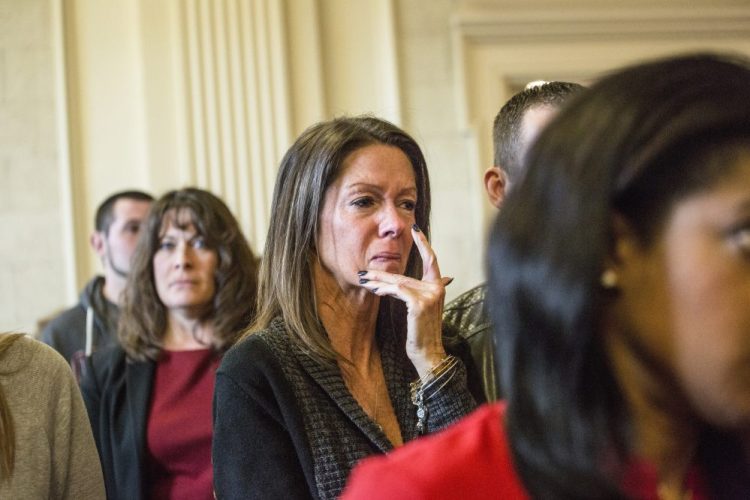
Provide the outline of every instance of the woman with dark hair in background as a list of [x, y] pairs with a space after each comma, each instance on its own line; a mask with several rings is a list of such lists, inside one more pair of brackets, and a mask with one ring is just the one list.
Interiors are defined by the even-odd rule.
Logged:
[[530, 155], [528, 174], [508, 199], [495, 224], [489, 250], [490, 285], [501, 381], [508, 402], [486, 407], [442, 435], [363, 466], [355, 472], [346, 499], [369, 498], [374, 490], [388, 498], [619, 498], [750, 498], [750, 477], [737, 435], [750, 425], [750, 91], [750, 71], [747, 61], [699, 54], [633, 66], [605, 78], [575, 100], [545, 130]]
[[188, 188], [164, 194], [152, 207], [136, 251], [125, 292], [118, 333], [121, 346], [95, 353], [88, 361], [81, 386], [101, 458], [109, 499], [168, 498], [212, 499], [211, 438], [211, 411], [215, 374], [222, 355], [254, 317], [257, 283], [257, 263], [233, 215], [218, 197], [201, 189]]
[[76, 382], [65, 359], [51, 348], [21, 334], [0, 334], [0, 499], [98, 500], [106, 498], [100, 464], [84, 405]]
[[429, 182], [424, 157], [413, 139], [393, 124], [371, 117], [354, 117], [320, 123], [303, 132], [284, 157], [276, 180], [268, 235], [260, 273], [259, 312], [250, 334], [227, 353], [217, 374], [214, 410], [214, 448], [215, 485], [218, 498], [334, 498], [341, 492], [351, 467], [364, 456], [387, 452], [419, 435], [443, 428], [475, 408], [476, 402], [467, 388], [467, 376], [463, 361], [445, 352], [441, 318], [446, 279], [441, 276], [436, 258], [428, 242], [430, 202]]

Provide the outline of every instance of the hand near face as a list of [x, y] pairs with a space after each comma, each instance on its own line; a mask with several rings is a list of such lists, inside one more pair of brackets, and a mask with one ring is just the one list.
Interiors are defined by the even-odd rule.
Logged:
[[445, 294], [445, 287], [452, 279], [442, 278], [436, 257], [424, 234], [414, 225], [411, 230], [413, 240], [417, 247], [423, 262], [423, 275], [421, 280], [398, 274], [377, 270], [369, 270], [360, 276], [360, 282], [362, 286], [378, 296], [391, 296], [403, 301], [407, 308], [407, 336], [406, 347], [407, 355], [414, 365], [421, 377], [446, 356], [442, 341], [442, 316]]

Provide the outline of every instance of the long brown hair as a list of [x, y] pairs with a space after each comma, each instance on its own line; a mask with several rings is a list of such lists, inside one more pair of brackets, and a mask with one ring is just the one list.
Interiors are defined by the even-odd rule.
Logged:
[[[414, 139], [398, 127], [384, 120], [369, 116], [339, 118], [316, 124], [304, 131], [287, 152], [282, 160], [275, 184], [269, 228], [263, 259], [260, 269], [258, 315], [254, 323], [244, 336], [263, 329], [277, 316], [282, 316], [294, 340], [303, 350], [323, 361], [333, 361], [339, 358], [333, 349], [318, 317], [312, 269], [312, 261], [317, 258], [318, 223], [326, 190], [336, 178], [345, 159], [353, 151], [372, 144], [383, 144], [400, 149], [408, 158], [414, 170], [417, 189], [416, 223], [429, 238], [430, 189], [426, 163], [421, 150]], [[386, 297], [381, 299], [379, 317], [390, 320], [397, 331], [405, 331], [405, 310], [399, 301]], [[420, 275], [422, 267], [418, 251], [414, 245], [407, 262], [406, 275], [416, 277]]]
[[219, 262], [215, 272], [216, 292], [211, 305], [202, 319], [211, 321], [214, 329], [212, 347], [218, 351], [228, 348], [254, 317], [257, 288], [257, 262], [235, 218], [222, 200], [208, 191], [196, 188], [185, 188], [165, 193], [152, 207], [137, 246], [123, 298], [123, 303], [118, 332], [120, 343], [130, 359], [141, 361], [148, 359], [155, 360], [163, 347], [163, 337], [167, 327], [167, 312], [157, 293], [154, 276], [153, 257], [158, 249], [165, 226], [171, 221], [178, 225], [188, 219], [204, 239], [208, 247], [217, 252]]
[[[0, 482], [7, 480], [12, 475], [15, 457], [15, 430], [12, 415], [8, 406], [2, 386], [0, 384]], [[0, 334], [0, 361], [7, 350], [18, 340], [24, 336], [21, 334], [5, 334]]]

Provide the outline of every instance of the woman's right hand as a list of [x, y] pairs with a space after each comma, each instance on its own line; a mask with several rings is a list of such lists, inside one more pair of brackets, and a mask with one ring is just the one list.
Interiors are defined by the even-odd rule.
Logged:
[[445, 286], [453, 280], [441, 276], [436, 256], [423, 232], [415, 225], [411, 228], [413, 240], [423, 261], [423, 274], [421, 280], [398, 274], [375, 270], [369, 270], [361, 276], [362, 286], [377, 295], [394, 297], [404, 302], [407, 308], [407, 331], [406, 352], [421, 378], [427, 375], [446, 355], [442, 340], [442, 315], [445, 296]]

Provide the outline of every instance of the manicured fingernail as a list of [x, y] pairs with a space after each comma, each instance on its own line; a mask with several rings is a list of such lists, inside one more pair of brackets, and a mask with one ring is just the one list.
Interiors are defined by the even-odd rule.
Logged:
[[412, 225], [412, 229], [417, 232], [419, 232], [421, 231], [418, 225], [416, 223]]
[[360, 284], [365, 284], [370, 281], [369, 280], [369, 279], [361, 278], [359, 281]]
[[357, 275], [361, 276], [365, 275], [367, 272], [366, 270], [365, 270], [358, 271]]
[[448, 286], [450, 284], [454, 281], [454, 278], [452, 277], [448, 278], [447, 278], [444, 284], [444, 286]]
[[374, 288], [371, 290], [372, 292], [373, 293], [377, 292], [378, 288]]

